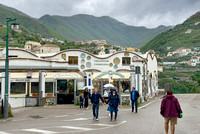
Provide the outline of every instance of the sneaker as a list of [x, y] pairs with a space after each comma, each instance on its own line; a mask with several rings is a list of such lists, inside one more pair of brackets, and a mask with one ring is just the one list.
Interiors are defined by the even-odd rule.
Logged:
[[98, 117], [97, 119], [96, 117], [96, 121], [99, 121]]
[[97, 118], [93, 117], [93, 121], [94, 120]]
[[88, 108], [89, 107], [85, 108], [88, 109]]

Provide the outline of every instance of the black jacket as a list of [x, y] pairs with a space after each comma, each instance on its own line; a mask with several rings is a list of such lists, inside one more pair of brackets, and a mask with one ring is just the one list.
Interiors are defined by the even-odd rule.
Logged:
[[90, 93], [85, 91], [84, 92], [84, 98], [86, 99], [90, 98]]
[[91, 97], [91, 103], [94, 104], [99, 104], [99, 100], [100, 98], [103, 103], [104, 103], [104, 101], [101, 95], [102, 94], [96, 93], [98, 94], [93, 93]]
[[[136, 97], [134, 97], [136, 101], [139, 97], [139, 92], [137, 90], [133, 92], [135, 92], [134, 96]], [[131, 91], [130, 93], [131, 101], [132, 99], [132, 95], [133, 91]]]
[[[119, 104], [120, 106], [120, 98], [118, 94], [116, 93], [115, 95], [111, 94], [108, 98], [107, 104], [113, 103], [113, 107], [118, 107]], [[111, 106], [111, 105], [110, 104], [110, 106]]]

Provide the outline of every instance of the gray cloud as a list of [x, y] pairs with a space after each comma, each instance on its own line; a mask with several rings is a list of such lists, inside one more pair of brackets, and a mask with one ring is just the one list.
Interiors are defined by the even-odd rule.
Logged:
[[45, 14], [56, 15], [69, 16], [77, 14], [89, 14], [97, 16], [110, 16], [118, 20], [130, 25], [139, 26], [145, 26], [151, 28], [156, 27], [160, 25], [173, 25], [181, 23], [190, 16], [200, 10], [200, 0], [16, 0], [0, 0], [1, 3], [15, 8], [33, 17], [38, 18]]

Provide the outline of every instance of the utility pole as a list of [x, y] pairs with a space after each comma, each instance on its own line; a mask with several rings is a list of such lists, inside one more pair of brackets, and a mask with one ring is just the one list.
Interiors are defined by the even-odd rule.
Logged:
[[7, 22], [6, 20], [7, 25], [6, 40], [6, 53], [5, 68], [5, 88], [4, 103], [4, 119], [7, 119], [8, 117], [8, 90], [9, 84], [8, 86], [9, 80], [9, 55], [8, 57], [9, 53], [8, 47], [9, 43], [8, 45], [9, 42], [8, 42], [9, 26], [9, 22], [15, 21], [16, 19], [17, 18], [10, 19], [12, 18], [7, 18]]

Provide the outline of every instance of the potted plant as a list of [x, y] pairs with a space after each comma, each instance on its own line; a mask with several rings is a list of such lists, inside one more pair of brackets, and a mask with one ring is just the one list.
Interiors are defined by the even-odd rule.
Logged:
[[37, 90], [36, 88], [34, 93], [32, 93], [32, 97], [38, 97], [39, 96], [38, 93], [38, 88]]
[[47, 92], [46, 97], [50, 98], [54, 97], [54, 94], [52, 93], [48, 93]]

